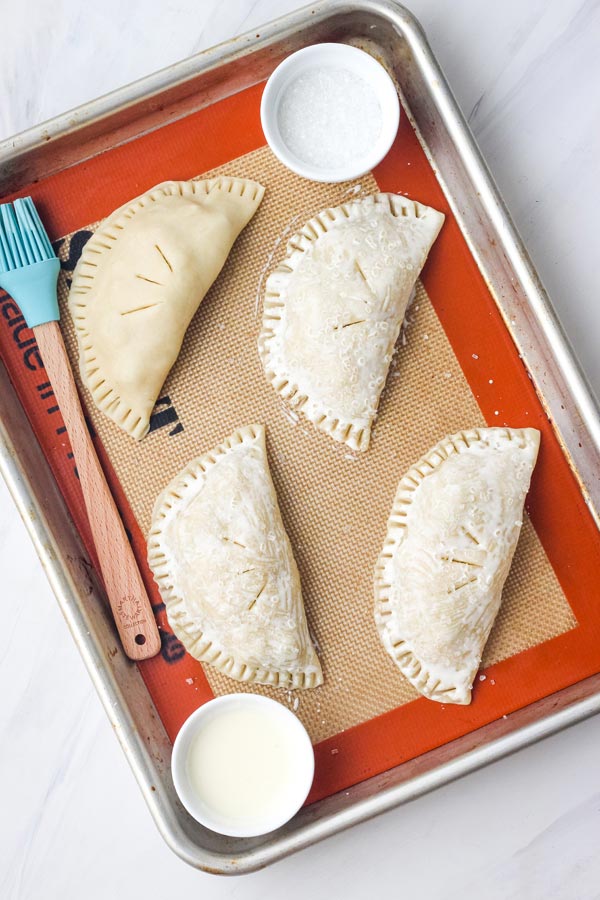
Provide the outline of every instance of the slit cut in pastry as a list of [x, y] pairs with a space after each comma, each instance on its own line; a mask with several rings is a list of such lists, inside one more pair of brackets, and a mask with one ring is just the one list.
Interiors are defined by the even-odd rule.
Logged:
[[178, 356], [187, 327], [225, 262], [235, 240], [256, 212], [265, 190], [256, 182], [238, 178], [222, 177], [198, 181], [164, 182], [115, 211], [100, 226], [87, 243], [75, 269], [68, 302], [78, 338], [81, 376], [97, 407], [137, 441], [147, 435], [151, 413], [167, 375]]
[[148, 543], [149, 562], [165, 605], [171, 628], [194, 658], [211, 664], [234, 680], [291, 688], [311, 688], [323, 683], [322, 670], [308, 631], [297, 568], [281, 516], [267, 461], [264, 426], [253, 425], [241, 428], [213, 450], [193, 460], [173, 480], [156, 500]]
[[286, 259], [268, 276], [265, 289], [263, 321], [258, 346], [266, 377], [288, 406], [300, 412], [318, 428], [354, 450], [366, 450], [395, 345], [414, 285], [445, 218], [433, 209], [394, 194], [380, 193], [320, 212], [288, 242]]
[[538, 454], [540, 434], [534, 429], [484, 428], [460, 432], [441, 441], [404, 475], [399, 484], [388, 523], [386, 540], [375, 570], [375, 620], [384, 648], [411, 683], [424, 697], [444, 703], [470, 704], [473, 681], [480, 664], [483, 650], [501, 603], [501, 597], [521, 528], [524, 502]]

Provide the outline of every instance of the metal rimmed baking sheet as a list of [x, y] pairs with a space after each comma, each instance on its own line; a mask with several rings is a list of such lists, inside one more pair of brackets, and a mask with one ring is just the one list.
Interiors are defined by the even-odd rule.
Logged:
[[[596, 406], [560, 330], [544, 292], [418, 25], [401, 6], [390, 2], [332, 3], [306, 9], [264, 28], [258, 40], [253, 34], [202, 54], [5, 143], [0, 147], [1, 193], [5, 195], [36, 179], [45, 178], [225, 98], [263, 80], [284, 54], [318, 40], [371, 41], [394, 72], [446, 197], [535, 384], [592, 514], [597, 517], [600, 428]], [[256, 842], [233, 842], [213, 835], [191, 822], [174, 798], [168, 767], [170, 743], [154, 711], [138, 671], [115, 653], [113, 633], [84, 562], [85, 556], [45, 462], [30, 434], [13, 386], [7, 381], [1, 393], [2, 469], [29, 528], [77, 642], [155, 818], [171, 847], [190, 863], [212, 871], [236, 872], [259, 867], [311, 842], [419, 794], [598, 710], [598, 681], [594, 676], [467, 736], [304, 810], [291, 824], [277, 834]]]

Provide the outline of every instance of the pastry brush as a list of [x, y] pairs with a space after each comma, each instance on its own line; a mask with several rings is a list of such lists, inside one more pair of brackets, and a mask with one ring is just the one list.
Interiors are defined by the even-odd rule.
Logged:
[[96, 454], [84, 417], [72, 372], [58, 323], [57, 281], [60, 265], [32, 200], [27, 198], [0, 205], [0, 285], [19, 305], [28, 326], [33, 329], [45, 369], [68, 432], [102, 576], [124, 650], [128, 657], [138, 660], [155, 656], [160, 649], [160, 638], [149, 600], [123, 524]]

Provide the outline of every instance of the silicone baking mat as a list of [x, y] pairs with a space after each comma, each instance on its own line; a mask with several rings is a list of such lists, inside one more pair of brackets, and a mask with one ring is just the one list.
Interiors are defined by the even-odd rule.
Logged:
[[[194, 661], [172, 634], [145, 561], [145, 539], [155, 496], [190, 458], [213, 447], [240, 425], [258, 421], [266, 423], [269, 459], [285, 522], [300, 570], [308, 618], [324, 667], [325, 685], [305, 693], [253, 687], [290, 705], [304, 721], [316, 746], [316, 776], [310, 800], [326, 796], [455, 738], [600, 670], [599, 536], [519, 356], [465, 244], [406, 115], [391, 153], [373, 173], [352, 184], [320, 185], [303, 181], [285, 170], [265, 147], [259, 120], [260, 85], [23, 190], [34, 197], [62, 259], [61, 294], [62, 326], [76, 373], [76, 346], [66, 303], [70, 273], [94, 225], [116, 207], [159, 182], [221, 172], [255, 178], [266, 186], [264, 203], [237, 242], [224, 269], [199, 309], [154, 412], [150, 434], [138, 445], [102, 417], [82, 390], [100, 453], [131, 536], [161, 626], [162, 652], [139, 667], [171, 739], [191, 711], [214, 694], [249, 689]], [[521, 538], [470, 707], [444, 706], [419, 697], [388, 658], [377, 638], [372, 615], [372, 574], [397, 482], [407, 468], [446, 433], [485, 424], [537, 427], [544, 433]], [[260, 288], [267, 273], [284, 255], [286, 238], [315, 212], [379, 189], [396, 191], [442, 210], [448, 217], [425, 268], [395, 354], [369, 452], [355, 455], [286, 413], [262, 372], [256, 349], [261, 312]], [[0, 346], [5, 362], [92, 557], [88, 529], [68, 441], [32, 335], [11, 299], [0, 300]]]

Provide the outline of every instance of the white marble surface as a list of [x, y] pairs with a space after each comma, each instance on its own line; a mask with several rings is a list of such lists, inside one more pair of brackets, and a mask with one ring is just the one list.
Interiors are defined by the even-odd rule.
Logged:
[[[181, 896], [264, 898], [344, 897], [353, 900], [375, 893], [431, 900], [478, 897], [484, 900], [589, 900], [600, 897], [600, 718], [593, 719], [422, 799], [310, 849], [263, 872], [236, 879], [219, 879], [189, 869], [162, 844], [102, 711], [4, 485], [0, 483], [0, 569], [2, 573], [3, 639], [0, 648], [0, 770], [3, 776], [0, 827], [0, 896], [7, 900], [141, 898]], [[597, 210], [600, 182], [600, 4], [595, 0], [453, 0], [413, 0], [411, 7], [424, 26], [539, 269], [592, 384], [600, 391]], [[163, 0], [154, 4], [136, 0], [83, 4], [73, 0], [2, 0], [0, 139], [300, 5], [292, 0]]]

